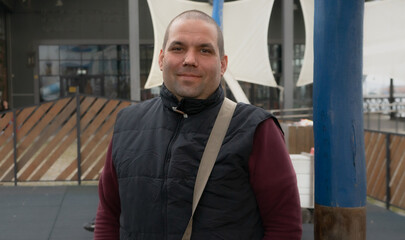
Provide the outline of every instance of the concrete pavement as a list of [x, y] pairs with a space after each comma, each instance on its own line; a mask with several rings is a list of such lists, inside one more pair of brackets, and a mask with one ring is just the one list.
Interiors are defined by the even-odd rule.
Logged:
[[[93, 238], [93, 234], [83, 229], [83, 225], [94, 217], [96, 212], [98, 201], [97, 186], [94, 185], [90, 186], [0, 186], [0, 240], [89, 240]], [[369, 203], [367, 206], [367, 240], [405, 240], [405, 217], [389, 211], [383, 208]], [[313, 224], [303, 224], [303, 240], [308, 240], [313, 239]]]

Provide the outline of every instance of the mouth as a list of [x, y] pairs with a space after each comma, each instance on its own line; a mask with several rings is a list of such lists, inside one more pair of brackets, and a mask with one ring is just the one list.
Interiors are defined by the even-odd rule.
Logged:
[[181, 73], [176, 75], [179, 77], [182, 78], [196, 79], [194, 78], [201, 78], [201, 76], [196, 74], [190, 73]]

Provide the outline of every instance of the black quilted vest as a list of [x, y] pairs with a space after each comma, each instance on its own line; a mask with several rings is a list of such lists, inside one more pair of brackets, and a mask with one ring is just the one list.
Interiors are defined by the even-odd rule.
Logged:
[[[184, 99], [180, 102], [163, 86], [161, 96], [124, 109], [118, 114], [113, 137], [113, 161], [118, 176], [120, 200], [121, 202], [120, 239], [180, 240], [184, 232], [190, 217], [194, 184], [200, 160], [209, 135], [224, 97], [221, 87], [209, 98], [205, 100]], [[194, 216], [192, 240], [230, 239], [235, 240], [261, 239], [263, 235], [263, 228], [255, 197], [249, 182], [248, 163], [255, 131], [259, 123], [272, 116], [260, 108], [245, 104], [238, 104], [214, 167]], [[189, 116], [173, 111], [173, 107], [184, 112]]]

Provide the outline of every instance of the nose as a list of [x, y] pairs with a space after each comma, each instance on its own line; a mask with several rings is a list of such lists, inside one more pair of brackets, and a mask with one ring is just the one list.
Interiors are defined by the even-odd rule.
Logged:
[[190, 66], [197, 67], [198, 65], [196, 53], [193, 51], [189, 51], [185, 54], [184, 59], [183, 65], [186, 66]]

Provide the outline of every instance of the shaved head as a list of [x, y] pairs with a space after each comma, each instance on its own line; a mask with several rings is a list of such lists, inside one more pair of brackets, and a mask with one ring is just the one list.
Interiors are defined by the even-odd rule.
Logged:
[[163, 51], [166, 47], [167, 42], [171, 26], [175, 21], [192, 19], [193, 20], [201, 20], [207, 23], [211, 24], [215, 26], [217, 31], [217, 43], [219, 51], [220, 57], [223, 57], [225, 54], [224, 47], [224, 43], [222, 31], [213, 18], [205, 13], [201, 11], [197, 10], [190, 10], [182, 13], [176, 16], [169, 24], [166, 30], [162, 47]]

